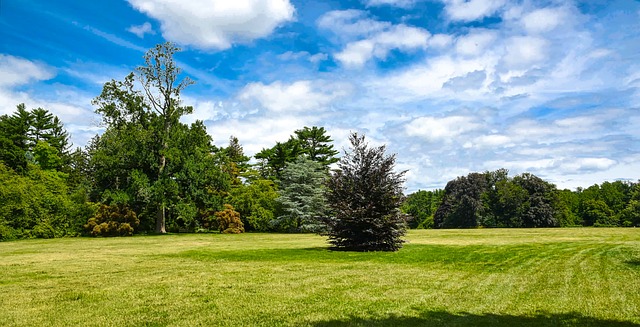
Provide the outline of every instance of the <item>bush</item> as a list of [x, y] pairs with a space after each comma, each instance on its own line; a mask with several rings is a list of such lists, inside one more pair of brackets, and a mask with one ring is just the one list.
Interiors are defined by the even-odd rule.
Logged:
[[8, 226], [1, 224], [0, 225], [0, 241], [7, 241], [14, 240], [18, 238], [16, 231], [12, 228]]
[[135, 212], [124, 205], [112, 205], [112, 206], [101, 204], [96, 212], [95, 216], [89, 219], [87, 223], [84, 226], [85, 230], [93, 236], [132, 236], [140, 222]]
[[218, 226], [221, 233], [230, 234], [236, 234], [245, 232], [244, 225], [241, 220], [238, 212], [234, 210], [233, 206], [226, 204], [224, 206], [224, 210], [215, 213], [215, 217], [217, 218]]

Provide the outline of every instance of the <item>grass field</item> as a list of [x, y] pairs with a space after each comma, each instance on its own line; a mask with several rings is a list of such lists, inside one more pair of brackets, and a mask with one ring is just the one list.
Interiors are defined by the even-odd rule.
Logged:
[[234, 235], [200, 234], [113, 238], [89, 238], [34, 240], [0, 243], [0, 326], [413, 326], [640, 326], [640, 230], [636, 229], [528, 229], [428, 230], [412, 231], [407, 235], [408, 244], [397, 253], [356, 253], [328, 251], [325, 239], [314, 235], [248, 234]]

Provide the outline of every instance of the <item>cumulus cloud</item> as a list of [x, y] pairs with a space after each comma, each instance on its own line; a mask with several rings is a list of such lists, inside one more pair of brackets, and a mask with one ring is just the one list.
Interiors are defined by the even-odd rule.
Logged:
[[134, 34], [140, 38], [144, 38], [145, 34], [149, 34], [154, 35], [156, 34], [151, 25], [149, 22], [145, 22], [144, 24], [140, 25], [133, 25], [126, 30]]
[[[62, 85], [55, 85], [53, 92], [46, 86], [38, 87], [39, 82], [47, 81], [55, 77], [57, 72], [54, 68], [47, 65], [22, 58], [4, 54], [0, 54], [0, 103], [0, 114], [10, 114], [14, 112], [17, 104], [24, 103], [28, 109], [42, 107], [60, 118], [63, 123], [67, 123], [66, 129], [71, 135], [71, 142], [77, 145], [83, 145], [95, 134], [87, 135], [88, 127], [94, 123], [96, 118], [89, 107], [91, 98], [79, 93], [75, 89]], [[31, 88], [37, 88], [38, 92], [19, 90], [27, 84]], [[54, 94], [51, 100], [51, 93]]]
[[253, 103], [260, 107], [276, 113], [295, 112], [302, 112], [312, 110], [326, 109], [332, 102], [349, 94], [350, 90], [349, 86], [342, 83], [332, 83], [305, 81], [298, 81], [288, 84], [279, 81], [266, 85], [262, 83], [251, 83], [244, 87], [240, 92], [237, 98], [249, 105]]
[[512, 68], [530, 68], [531, 66], [541, 62], [547, 58], [547, 54], [549, 42], [543, 38], [528, 36], [517, 36], [511, 38], [506, 41], [506, 48], [505, 63]]
[[317, 24], [320, 28], [331, 31], [341, 39], [349, 39], [362, 36], [368, 36], [382, 31], [390, 27], [392, 23], [379, 21], [366, 17], [369, 15], [364, 11], [351, 9], [349, 10], [345, 10], [331, 11], [326, 13], [318, 19]]
[[461, 36], [457, 38], [456, 43], [456, 52], [461, 55], [466, 56], [477, 56], [485, 52], [489, 48], [493, 45], [498, 36], [498, 33], [494, 31], [483, 29], [479, 29], [477, 30], [473, 30], [467, 34]]
[[334, 58], [348, 68], [359, 68], [373, 58], [384, 60], [391, 50], [411, 51], [417, 49], [422, 49], [427, 47], [430, 34], [427, 30], [403, 24], [394, 25], [388, 22], [379, 21], [369, 18], [365, 11], [358, 10], [330, 11], [318, 19], [317, 23], [320, 28], [331, 31], [340, 41], [346, 43], [345, 47], [340, 51], [334, 54]]
[[542, 9], [535, 10], [524, 15], [522, 19], [522, 23], [526, 31], [530, 33], [539, 33], [551, 31], [561, 24], [565, 18], [566, 12], [561, 8], [540, 8]]
[[506, 1], [504, 0], [442, 0], [445, 4], [445, 10], [447, 14], [452, 20], [463, 21], [474, 21], [494, 14], [499, 9], [505, 5]]
[[163, 36], [169, 40], [203, 49], [227, 49], [237, 42], [245, 42], [268, 36], [279, 26], [294, 19], [295, 9], [289, 0], [196, 0], [186, 1], [160, 0], [127, 0], [135, 9], [159, 21]]
[[368, 39], [358, 41], [350, 43], [340, 52], [333, 56], [344, 65], [348, 67], [357, 68], [362, 67], [366, 62], [375, 57], [375, 58], [384, 60], [392, 49], [407, 51], [426, 47], [428, 39], [430, 35], [428, 31], [418, 28], [401, 24], [392, 26], [389, 30], [379, 33]]
[[476, 123], [473, 118], [462, 116], [451, 116], [439, 118], [435, 117], [426, 116], [416, 118], [405, 126], [406, 134], [410, 136], [418, 136], [424, 138], [429, 141], [439, 141], [441, 140], [448, 141], [462, 134], [478, 129], [481, 124]]
[[0, 77], [0, 87], [11, 87], [28, 83], [34, 81], [47, 80], [52, 78], [55, 76], [54, 69], [43, 64], [10, 55], [0, 54]]

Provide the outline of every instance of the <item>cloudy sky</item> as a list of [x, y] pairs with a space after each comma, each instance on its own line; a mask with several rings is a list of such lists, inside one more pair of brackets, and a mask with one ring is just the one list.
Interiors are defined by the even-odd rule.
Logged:
[[542, 1], [471, 0], [156, 0], [98, 1], [0, 0], [0, 114], [11, 114], [18, 103], [48, 109], [63, 120], [76, 146], [82, 146], [101, 129], [91, 103], [107, 80], [120, 80], [142, 62], [142, 54], [159, 42], [174, 41], [184, 50], [175, 57], [186, 74], [198, 82], [184, 91], [183, 102], [196, 110], [183, 121], [203, 120], [216, 145], [225, 146], [230, 135], [237, 136], [249, 155], [283, 140], [303, 126], [325, 126], [338, 148], [346, 147], [349, 132], [364, 133], [373, 145], [386, 144], [388, 152], [397, 153], [398, 168], [407, 170], [407, 192], [444, 187], [447, 181], [470, 172], [508, 168], [513, 175], [529, 171], [564, 188], [584, 187], [607, 180], [640, 179], [640, 2], [632, 0]]

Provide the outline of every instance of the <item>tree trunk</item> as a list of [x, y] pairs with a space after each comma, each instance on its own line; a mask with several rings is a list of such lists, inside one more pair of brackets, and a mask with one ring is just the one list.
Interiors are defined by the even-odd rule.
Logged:
[[165, 206], [163, 202], [158, 209], [156, 217], [156, 233], [161, 234], [162, 234], [166, 233], [165, 222]]
[[[162, 198], [156, 216], [156, 227], [155, 232], [159, 234], [165, 234], [166, 232], [165, 201], [164, 194], [164, 190], [162, 190]], [[163, 178], [164, 169], [166, 164], [166, 158], [163, 153], [160, 158], [159, 177], [160, 179]], [[165, 142], [163, 145], [163, 149], [167, 149], [167, 145]]]

